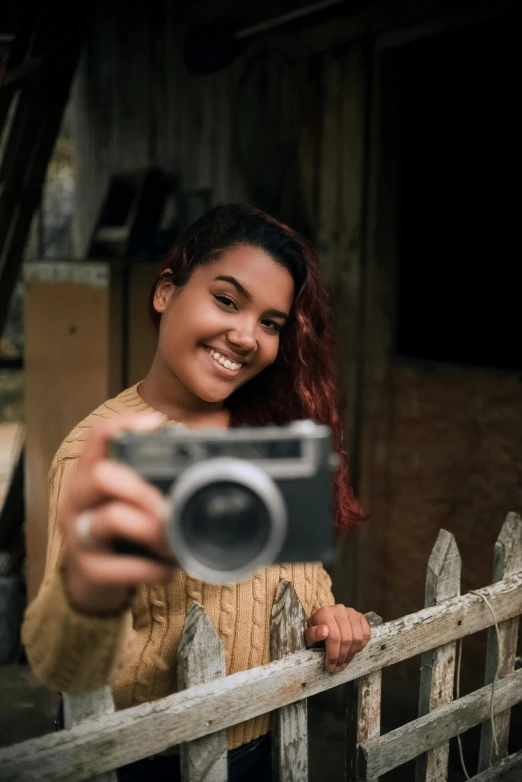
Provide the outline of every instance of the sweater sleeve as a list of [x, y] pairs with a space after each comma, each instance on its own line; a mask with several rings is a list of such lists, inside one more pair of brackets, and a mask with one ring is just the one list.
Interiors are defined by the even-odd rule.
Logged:
[[83, 614], [75, 610], [70, 604], [65, 591], [60, 565], [61, 555], [61, 536], [56, 523], [58, 512], [76, 468], [77, 458], [65, 458], [54, 460], [49, 477], [49, 526], [46, 565], [43, 582], [36, 597], [27, 608], [22, 629], [22, 637], [28, 660], [36, 676], [51, 689], [72, 694], [78, 694], [95, 691], [111, 683], [124, 662], [127, 642], [132, 630], [132, 618], [130, 610], [126, 610], [117, 615], [97, 617]]
[[320, 563], [317, 567], [317, 573], [314, 598], [311, 611], [311, 615], [312, 615], [323, 606], [335, 605], [335, 599], [332, 592], [332, 584], [330, 576]]

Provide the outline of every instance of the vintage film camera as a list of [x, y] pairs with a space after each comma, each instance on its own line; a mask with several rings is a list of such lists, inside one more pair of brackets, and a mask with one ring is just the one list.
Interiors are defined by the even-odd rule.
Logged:
[[[229, 584], [249, 578], [258, 568], [280, 562], [329, 561], [333, 553], [332, 512], [332, 472], [337, 464], [337, 455], [332, 452], [330, 428], [308, 420], [294, 422], [287, 426], [243, 427], [225, 430], [211, 429], [188, 431], [184, 426], [168, 426], [151, 433], [124, 433], [113, 439], [111, 457], [131, 467], [169, 498], [172, 510], [167, 523], [167, 536], [180, 566], [197, 579], [214, 584]], [[122, 553], [134, 553], [121, 542], [118, 550]]]

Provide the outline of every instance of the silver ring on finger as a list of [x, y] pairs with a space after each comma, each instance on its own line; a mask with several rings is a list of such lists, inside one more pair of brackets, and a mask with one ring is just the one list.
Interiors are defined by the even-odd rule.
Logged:
[[92, 527], [93, 519], [91, 511], [84, 511], [77, 517], [75, 522], [77, 539], [84, 548], [93, 548], [95, 545], [95, 541], [92, 535]]

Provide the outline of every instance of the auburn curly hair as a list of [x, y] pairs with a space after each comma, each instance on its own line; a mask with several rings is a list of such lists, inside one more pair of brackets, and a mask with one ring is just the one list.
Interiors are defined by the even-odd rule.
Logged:
[[273, 364], [232, 394], [225, 402], [231, 416], [231, 426], [245, 425], [260, 426], [272, 423], [283, 425], [298, 419], [312, 419], [331, 428], [334, 448], [341, 458], [334, 479], [335, 525], [338, 532], [344, 533], [356, 526], [363, 518], [361, 508], [350, 486], [346, 453], [343, 447], [343, 432], [339, 409], [340, 395], [335, 381], [334, 344], [328, 293], [321, 278], [319, 257], [311, 245], [298, 233], [257, 208], [243, 204], [225, 204], [214, 208], [190, 226], [167, 254], [149, 295], [149, 314], [154, 326], [158, 327], [161, 316], [153, 307], [154, 294], [159, 278], [166, 276], [178, 287], [186, 284], [195, 266], [216, 260], [227, 249], [247, 244], [262, 249], [278, 263], [287, 268], [293, 278], [296, 291], [289, 321], [282, 330], [277, 358]]

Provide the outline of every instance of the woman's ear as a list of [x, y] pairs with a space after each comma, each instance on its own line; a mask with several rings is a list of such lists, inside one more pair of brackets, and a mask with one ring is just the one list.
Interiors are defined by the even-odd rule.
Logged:
[[162, 273], [156, 285], [153, 301], [153, 305], [156, 312], [161, 313], [165, 311], [172, 296], [176, 288], [171, 281], [171, 270], [167, 267]]

